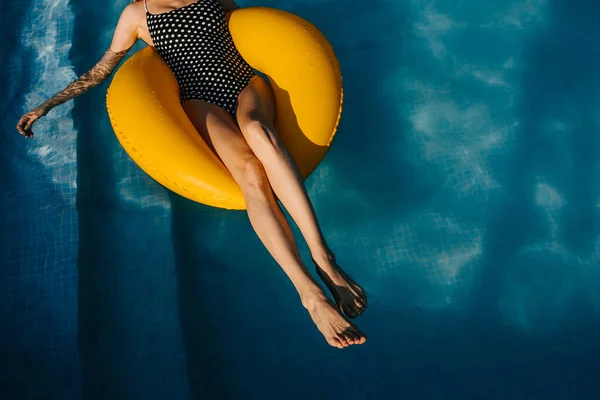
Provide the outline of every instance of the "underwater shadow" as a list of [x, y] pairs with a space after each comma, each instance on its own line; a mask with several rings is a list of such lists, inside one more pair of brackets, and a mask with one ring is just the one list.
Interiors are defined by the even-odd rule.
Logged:
[[[112, 154], [106, 137], [112, 130], [105, 117], [97, 121], [98, 110], [105, 110], [104, 96], [108, 83], [103, 83], [92, 91], [76, 99], [72, 113], [74, 127], [78, 133], [77, 138], [77, 206], [79, 219], [78, 294], [78, 342], [81, 364], [83, 397], [88, 400], [109, 398], [112, 394], [117, 398], [122, 398], [117, 394], [125, 392], [126, 383], [119, 376], [125, 375], [125, 359], [118, 361], [120, 345], [114, 334], [111, 344], [101, 346], [103, 332], [112, 331], [121, 307], [119, 296], [107, 295], [115, 284], [120, 265], [116, 265], [110, 257], [115, 251], [114, 244], [115, 234], [120, 228], [112, 213], [118, 201]], [[74, 2], [70, 5], [76, 17], [74, 21], [71, 61], [78, 76], [89, 69], [105, 51], [106, 46], [99, 33], [109, 28], [108, 21], [112, 13], [112, 7], [105, 7], [89, 2]], [[79, 17], [93, 15], [93, 18]]]
[[221, 327], [227, 325], [223, 319], [234, 318], [218, 307], [220, 297], [235, 296], [225, 282], [217, 277], [227, 270], [227, 266], [202, 245], [202, 241], [208, 239], [214, 232], [210, 221], [215, 222], [224, 217], [226, 213], [240, 213], [236, 211], [222, 210], [196, 204], [170, 191], [172, 210], [172, 245], [174, 250], [177, 279], [177, 298], [181, 330], [185, 352], [187, 381], [193, 399], [223, 399], [232, 398], [231, 369], [223, 351], [224, 343]]
[[[106, 110], [105, 98], [110, 79], [77, 99], [72, 114], [77, 133], [78, 179], [77, 207], [79, 216], [79, 241], [78, 342], [82, 373], [82, 390], [84, 399], [167, 398], [169, 393], [177, 398], [179, 390], [185, 392], [185, 385], [178, 383], [179, 334], [177, 321], [172, 317], [175, 306], [175, 285], [168, 219], [168, 204], [154, 204], [152, 192], [148, 196], [150, 205], [138, 198], [128, 200], [127, 196], [142, 196], [147, 184], [140, 178], [141, 170], [132, 171], [131, 161], [127, 159], [113, 132]], [[71, 7], [75, 17], [71, 59], [77, 75], [89, 70], [108, 48], [114, 27], [121, 11], [127, 2], [122, 0], [120, 5], [107, 6], [100, 2], [73, 2]], [[124, 186], [119, 180], [130, 179]], [[127, 201], [135, 201], [133, 207]]]

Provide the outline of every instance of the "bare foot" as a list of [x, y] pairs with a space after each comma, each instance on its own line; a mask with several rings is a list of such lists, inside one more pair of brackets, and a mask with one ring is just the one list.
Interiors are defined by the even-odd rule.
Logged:
[[341, 349], [353, 345], [362, 344], [366, 342], [366, 337], [361, 331], [342, 316], [331, 301], [321, 290], [320, 293], [314, 294], [307, 298], [302, 298], [302, 303], [308, 311], [314, 323], [330, 345]]
[[318, 261], [313, 259], [318, 274], [330, 291], [336, 303], [342, 312], [349, 318], [355, 318], [362, 314], [368, 306], [367, 297], [362, 288], [353, 280], [338, 266], [334, 256], [330, 255]]

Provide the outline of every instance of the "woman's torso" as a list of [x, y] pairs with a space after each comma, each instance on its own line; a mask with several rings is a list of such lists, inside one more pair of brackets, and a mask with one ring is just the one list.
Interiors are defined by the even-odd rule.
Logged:
[[235, 47], [233, 40], [229, 31], [225, 12], [219, 0], [198, 0], [185, 6], [158, 14], [152, 14], [146, 9], [146, 18], [149, 35], [155, 48], [173, 72], [179, 84], [182, 101], [192, 98], [203, 98], [209, 95], [217, 95], [221, 92], [234, 91], [246, 83], [249, 77], [254, 74], [253, 70], [243, 59]]

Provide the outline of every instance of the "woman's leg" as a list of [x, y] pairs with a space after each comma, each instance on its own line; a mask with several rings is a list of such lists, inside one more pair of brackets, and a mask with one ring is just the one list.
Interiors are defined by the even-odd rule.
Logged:
[[312, 279], [299, 256], [290, 228], [276, 201], [261, 162], [257, 159], [229, 114], [221, 108], [199, 100], [185, 102], [184, 108], [191, 121], [212, 149], [218, 155], [241, 188], [245, 200], [250, 221], [260, 239], [291, 280], [299, 294], [303, 304], [309, 312], [313, 320], [330, 345], [341, 348], [353, 344], [361, 344], [366, 340], [363, 334], [340, 314], [324, 294], [321, 289]]
[[332, 293], [337, 304], [348, 317], [353, 318], [361, 314], [367, 306], [366, 296], [362, 288], [355, 282], [337, 265], [334, 255], [327, 245], [318, 223], [315, 213], [296, 165], [279, 139], [274, 127], [275, 104], [273, 94], [269, 84], [263, 78], [256, 76], [240, 95], [237, 116], [240, 128], [253, 152], [263, 164], [274, 192], [297, 224], [308, 245], [318, 273]]

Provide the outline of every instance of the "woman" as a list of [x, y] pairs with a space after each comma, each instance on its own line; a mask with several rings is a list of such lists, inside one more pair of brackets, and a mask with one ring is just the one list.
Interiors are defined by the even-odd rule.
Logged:
[[[107, 79], [138, 38], [155, 48], [172, 70], [179, 85], [182, 105], [187, 115], [211, 149], [218, 155], [241, 188], [245, 200], [250, 221], [260, 239], [291, 280], [311, 318], [330, 345], [341, 348], [366, 342], [365, 336], [341, 314], [353, 319], [363, 313], [368, 304], [364, 292], [338, 265], [321, 232], [313, 208], [295, 164], [280, 141], [274, 127], [275, 104], [270, 85], [253, 71], [237, 51], [228, 29], [226, 14], [240, 7], [232, 0], [136, 0], [124, 9], [117, 24], [111, 45], [98, 63], [59, 93], [32, 111], [22, 116], [17, 126], [20, 133], [27, 138], [33, 137], [32, 124], [54, 107], [79, 95]], [[276, 200], [276, 195], [297, 224], [308, 244], [317, 272], [331, 292], [338, 306], [339, 311], [312, 278], [299, 256], [291, 230]]]

